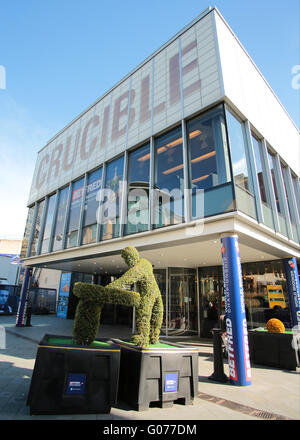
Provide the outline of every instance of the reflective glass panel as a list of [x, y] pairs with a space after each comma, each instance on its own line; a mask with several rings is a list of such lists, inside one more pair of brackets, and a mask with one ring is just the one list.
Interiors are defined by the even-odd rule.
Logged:
[[183, 203], [184, 185], [183, 162], [182, 137], [181, 126], [164, 135], [159, 137], [155, 141], [155, 172], [153, 200], [153, 217], [152, 221], [155, 228], [164, 226], [181, 223], [184, 219], [184, 210]]
[[257, 172], [257, 176], [259, 184], [260, 194], [262, 202], [268, 204], [267, 199], [266, 192], [265, 187], [266, 189], [264, 178], [261, 156], [260, 145], [258, 140], [252, 135], [252, 142], [254, 150], [255, 159]]
[[37, 255], [37, 251], [39, 235], [40, 231], [42, 214], [44, 206], [45, 201], [44, 200], [38, 203], [38, 210], [36, 219], [34, 227], [33, 239], [32, 243], [30, 256], [34, 256]]
[[28, 213], [23, 237], [21, 250], [20, 257], [22, 259], [26, 258], [27, 254], [28, 247], [31, 231], [33, 222], [34, 212], [34, 206], [33, 206], [28, 209]]
[[53, 248], [52, 250], [54, 251], [62, 249], [63, 239], [64, 227], [65, 217], [68, 199], [69, 187], [66, 187], [59, 192], [58, 209], [57, 207], [56, 221], [54, 235], [53, 244]]
[[278, 213], [281, 213], [281, 209], [279, 197], [278, 193], [276, 177], [275, 172], [275, 158], [268, 150], [268, 156], [270, 169], [271, 173], [272, 181], [276, 203]]
[[121, 203], [119, 190], [122, 188], [124, 158], [123, 156], [107, 164], [104, 190], [103, 199], [101, 203], [102, 215], [102, 240], [118, 237], [119, 236], [120, 222], [119, 218], [120, 214], [120, 209]]
[[82, 201], [83, 192], [84, 186], [84, 180], [83, 178], [73, 183], [72, 188], [71, 201], [69, 215], [67, 233], [67, 248], [77, 246], [78, 231], [80, 216]]
[[129, 154], [128, 173], [128, 184], [127, 207], [127, 222], [125, 226], [125, 233], [129, 234], [146, 230], [148, 229], [149, 196], [149, 184], [150, 162], [150, 145], [148, 144], [134, 151]]
[[101, 168], [89, 174], [88, 179], [86, 191], [83, 222], [82, 240], [82, 244], [96, 242], [97, 228], [97, 212], [99, 205], [99, 201], [96, 200], [98, 192], [101, 188], [102, 180], [102, 168]]
[[219, 107], [187, 123], [187, 133], [191, 170], [192, 188], [198, 188], [205, 189], [226, 183], [230, 180], [230, 172], [226, 140], [225, 126], [223, 108]]
[[235, 184], [244, 189], [251, 192], [249, 181], [249, 175], [245, 145], [245, 141], [244, 137], [243, 126], [241, 122], [237, 119], [228, 111], [226, 111], [229, 138], [232, 164], [234, 180]]
[[56, 194], [55, 194], [50, 197], [49, 196], [48, 202], [44, 231], [42, 245], [41, 249], [41, 253], [47, 253], [49, 248], [49, 243], [50, 239], [51, 229], [53, 221], [55, 205], [56, 198]]

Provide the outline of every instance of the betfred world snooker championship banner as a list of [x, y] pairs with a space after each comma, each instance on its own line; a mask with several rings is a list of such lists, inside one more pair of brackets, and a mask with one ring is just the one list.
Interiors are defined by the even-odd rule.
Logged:
[[221, 239], [222, 246], [221, 250], [222, 254], [224, 287], [226, 322], [228, 356], [229, 374], [231, 383], [242, 386], [251, 385], [251, 369], [249, 351], [247, 324], [245, 309], [244, 295], [241, 266], [239, 246], [237, 236], [230, 236]]

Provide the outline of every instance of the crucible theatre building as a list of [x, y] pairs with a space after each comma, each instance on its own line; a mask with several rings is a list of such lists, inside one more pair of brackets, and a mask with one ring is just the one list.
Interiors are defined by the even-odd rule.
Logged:
[[[239, 301], [241, 312], [245, 314], [248, 329], [265, 325], [267, 319], [275, 314], [290, 328], [300, 321], [298, 261], [300, 257], [300, 188], [299, 183], [300, 161], [299, 131], [273, 91], [218, 10], [210, 7], [142, 63], [56, 135], [39, 151], [28, 201], [28, 214], [22, 248], [23, 267], [35, 270], [42, 268], [61, 270], [60, 288], [57, 297], [57, 317], [73, 318], [76, 302], [72, 292], [74, 282], [81, 281], [106, 284], [126, 271], [127, 267], [120, 255], [123, 248], [130, 245], [137, 248], [141, 256], [151, 261], [164, 303], [164, 319], [162, 333], [167, 336], [186, 336], [211, 337], [211, 330], [218, 322], [220, 315], [233, 313], [232, 301]], [[129, 325], [134, 324], [133, 311], [117, 306], [107, 306], [103, 315], [103, 321]], [[25, 270], [24, 283], [28, 282], [31, 270]], [[229, 299], [230, 291], [235, 291], [235, 299]]]

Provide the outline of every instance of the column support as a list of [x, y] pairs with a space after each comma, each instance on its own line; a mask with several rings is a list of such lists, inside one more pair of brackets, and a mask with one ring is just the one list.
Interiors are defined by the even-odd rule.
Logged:
[[221, 247], [223, 267], [224, 292], [225, 298], [226, 327], [227, 335], [229, 372], [230, 382], [235, 385], [246, 386], [251, 384], [251, 369], [249, 351], [247, 324], [245, 309], [244, 294], [240, 256], [238, 236], [233, 233], [221, 234]]

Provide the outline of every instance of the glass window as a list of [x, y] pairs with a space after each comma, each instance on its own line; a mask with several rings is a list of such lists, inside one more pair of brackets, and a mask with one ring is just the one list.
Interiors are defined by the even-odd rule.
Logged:
[[272, 181], [276, 203], [278, 213], [282, 213], [281, 210], [280, 202], [278, 192], [276, 179], [275, 172], [275, 158], [268, 150], [268, 155], [269, 163], [271, 174]]
[[149, 185], [150, 163], [150, 145], [148, 144], [134, 151], [129, 154], [128, 173], [128, 186], [127, 209], [127, 222], [125, 226], [125, 233], [128, 234], [148, 230], [149, 198]]
[[298, 210], [299, 219], [300, 221], [300, 203], [299, 184], [299, 180], [296, 176], [292, 175], [292, 179], [294, 192], [296, 201], [296, 205]]
[[284, 196], [286, 197], [288, 208], [290, 218], [292, 223], [294, 223], [294, 218], [291, 205], [291, 201], [288, 196], [288, 192], [287, 187], [288, 189], [287, 174], [287, 170], [285, 166], [281, 163], [280, 163], [283, 180], [284, 192]]
[[197, 196], [197, 190], [204, 190], [204, 216], [212, 215], [232, 209], [232, 202], [233, 200], [232, 189], [228, 187], [216, 188], [231, 181], [226, 132], [223, 105], [218, 107], [188, 122], [187, 123], [187, 137], [190, 172], [190, 182], [189, 186], [192, 190], [192, 217], [195, 218], [203, 216], [203, 214], [200, 200]]
[[82, 244], [84, 244], [96, 242], [97, 236], [97, 211], [99, 206], [99, 202], [96, 197], [98, 192], [101, 188], [102, 180], [102, 167], [89, 174], [87, 184], [85, 199], [83, 223], [82, 240]]
[[188, 143], [191, 167], [191, 171], [192, 187], [204, 189], [227, 183], [230, 179], [230, 174], [227, 150], [226, 146], [225, 129], [224, 116], [222, 107], [218, 107], [212, 111], [187, 123], [187, 131]]
[[45, 201], [44, 200], [38, 203], [38, 210], [34, 228], [33, 239], [32, 243], [30, 256], [34, 256], [37, 255], [37, 251], [39, 235], [40, 231], [41, 223], [41, 219]]
[[124, 158], [123, 156], [107, 164], [104, 192], [104, 198], [102, 202], [102, 240], [119, 237], [120, 221], [119, 219], [121, 202], [120, 197], [120, 190], [122, 186]]
[[60, 191], [59, 194], [58, 205], [56, 217], [56, 221], [54, 235], [53, 247], [53, 251], [59, 250], [62, 249], [63, 240], [64, 226], [65, 217], [68, 200], [69, 187], [66, 187]]
[[25, 258], [26, 258], [27, 254], [28, 247], [31, 231], [33, 222], [34, 212], [34, 206], [33, 206], [28, 209], [28, 213], [25, 228], [24, 233], [21, 250], [20, 257], [21, 260]]
[[260, 194], [262, 202], [268, 204], [267, 200], [266, 191], [266, 185], [264, 179], [265, 179], [262, 165], [261, 154], [260, 146], [259, 142], [252, 133], [252, 142], [254, 150], [255, 159], [257, 172], [257, 176], [259, 184]]
[[72, 188], [71, 201], [69, 215], [67, 231], [67, 242], [66, 247], [68, 248], [73, 247], [77, 245], [78, 231], [80, 216], [82, 201], [83, 192], [84, 186], [84, 180], [83, 178], [73, 183]]
[[249, 179], [249, 175], [246, 152], [244, 136], [244, 128], [242, 123], [237, 119], [228, 111], [226, 113], [227, 118], [228, 132], [230, 143], [230, 147], [234, 180], [235, 184], [244, 190], [251, 191]]
[[51, 232], [52, 223], [53, 223], [54, 212], [55, 208], [56, 194], [55, 194], [48, 198], [48, 203], [46, 217], [44, 231], [42, 245], [41, 249], [41, 253], [47, 253], [49, 248], [49, 244]]
[[164, 135], [159, 137], [155, 141], [155, 175], [153, 200], [154, 208], [154, 217], [153, 219], [154, 227], [159, 227], [168, 225], [181, 223], [184, 218], [183, 196], [184, 192], [183, 158], [182, 143], [182, 137], [181, 126]]

